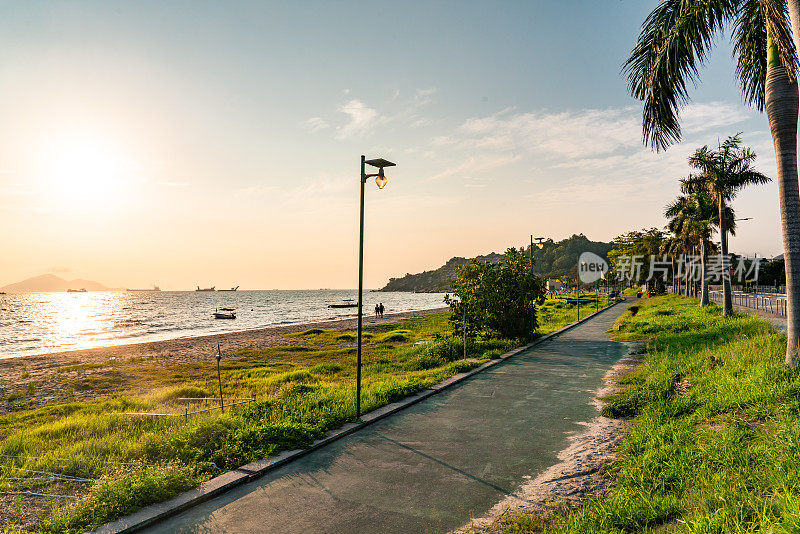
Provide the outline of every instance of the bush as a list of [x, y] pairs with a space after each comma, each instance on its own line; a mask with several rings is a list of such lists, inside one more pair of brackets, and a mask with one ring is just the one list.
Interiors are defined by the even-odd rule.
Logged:
[[428, 353], [423, 353], [409, 360], [403, 365], [403, 369], [414, 371], [417, 371], [431, 369], [445, 365], [447, 362], [438, 356]]
[[199, 484], [203, 479], [193, 474], [190, 469], [182, 466], [169, 465], [157, 467], [148, 466], [114, 479], [100, 481], [91, 489], [89, 495], [61, 513], [55, 515], [41, 526], [42, 532], [61, 533], [77, 533], [96, 528], [104, 523], [132, 513], [150, 504], [164, 501]]
[[504, 351], [500, 349], [492, 349], [487, 351], [483, 353], [483, 358], [496, 359], [500, 358], [504, 353], [506, 351]]
[[458, 267], [452, 283], [455, 294], [461, 298], [457, 301], [446, 297], [445, 302], [450, 304], [452, 311], [450, 319], [455, 335], [460, 335], [466, 329], [468, 337], [500, 337], [510, 339], [529, 339], [536, 324], [536, 304], [544, 295], [544, 283], [540, 278], [531, 274], [531, 265], [523, 250], [509, 248], [506, 252], [504, 261], [499, 263], [474, 260], [470, 263]]
[[[427, 349], [427, 353], [432, 356], [447, 362], [452, 362], [464, 358], [464, 350], [463, 339], [453, 338], [444, 339], [428, 344]], [[475, 352], [475, 342], [467, 339], [467, 355]]]
[[409, 330], [395, 330], [389, 332], [378, 338], [378, 342], [382, 343], [395, 342], [405, 342], [411, 340], [413, 335]]

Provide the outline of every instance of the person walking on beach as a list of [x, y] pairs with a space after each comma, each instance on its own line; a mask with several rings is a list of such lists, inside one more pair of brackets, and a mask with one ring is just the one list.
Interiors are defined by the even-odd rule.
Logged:
[[379, 309], [380, 317], [383, 318], [384, 312], [385, 309], [383, 304], [381, 302], [379, 305]]
[[378, 318], [380, 314], [380, 308], [378, 304], [376, 304], [375, 307], [375, 317]]

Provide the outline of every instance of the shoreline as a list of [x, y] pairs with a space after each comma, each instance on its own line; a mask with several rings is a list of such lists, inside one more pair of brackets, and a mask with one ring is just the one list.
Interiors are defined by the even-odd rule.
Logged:
[[[176, 364], [193, 363], [214, 360], [219, 342], [224, 358], [230, 358], [233, 352], [244, 349], [256, 350], [271, 347], [296, 345], [304, 343], [302, 339], [296, 339], [285, 335], [315, 328], [343, 331], [357, 329], [357, 316], [348, 318], [291, 324], [230, 332], [135, 343], [23, 356], [0, 358], [0, 392], [7, 396], [16, 392], [35, 391], [35, 395], [30, 396], [31, 403], [23, 408], [28, 409], [63, 400], [78, 400], [95, 397], [90, 391], [73, 391], [71, 399], [64, 399], [65, 392], [64, 381], [96, 377], [100, 379], [111, 380], [126, 372], [126, 365], [147, 360], [160, 367]], [[362, 318], [365, 327], [397, 323], [408, 318], [445, 312], [449, 307], [392, 313], [378, 319], [371, 316]], [[6, 413], [13, 410], [10, 404], [0, 404], [0, 413]]]
[[[31, 354], [9, 355], [0, 355], [0, 366], [9, 360], [16, 360], [29, 358], [58, 357], [73, 354], [157, 344], [208, 338], [215, 338], [242, 334], [269, 333], [273, 330], [290, 329], [298, 328], [299, 331], [315, 327], [323, 327], [333, 324], [334, 329], [340, 330], [349, 328], [338, 324], [352, 322], [352, 329], [357, 327], [357, 315], [333, 319], [317, 320], [302, 322], [289, 322], [254, 328], [215, 333], [206, 333], [192, 334], [148, 341], [132, 341], [128, 343], [115, 339], [113, 344], [96, 347], [81, 348]], [[425, 309], [386, 313], [383, 319], [376, 320], [373, 316], [364, 315], [363, 324], [388, 324], [404, 318], [448, 311], [450, 307], [426, 308]], [[280, 333], [293, 333], [293, 330]], [[392, 322], [392, 318], [398, 319]]]
[[600, 412], [605, 403], [599, 398], [620, 392], [619, 379], [637, 367], [640, 362], [633, 351], [634, 343], [628, 343], [631, 347], [628, 354], [624, 356], [605, 373], [601, 387], [593, 394], [592, 403], [598, 410], [598, 415], [590, 421], [577, 423], [585, 426], [584, 430], [569, 436], [569, 444], [557, 454], [558, 462], [532, 478], [528, 477], [513, 494], [507, 496], [490, 508], [484, 515], [472, 519], [465, 525], [453, 531], [457, 534], [465, 534], [497, 532], [503, 519], [523, 513], [544, 513], [556, 508], [574, 509], [590, 497], [606, 490], [610, 481], [603, 475], [614, 461], [620, 442], [631, 423], [628, 419], [603, 417]]

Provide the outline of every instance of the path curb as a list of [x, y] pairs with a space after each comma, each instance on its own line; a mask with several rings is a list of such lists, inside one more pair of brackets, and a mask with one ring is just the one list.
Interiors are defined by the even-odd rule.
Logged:
[[337, 429], [328, 432], [324, 437], [317, 440], [308, 448], [283, 452], [273, 457], [253, 462], [227, 472], [208, 481], [167, 501], [147, 506], [132, 514], [100, 526], [93, 533], [98, 534], [125, 534], [139, 531], [215, 497], [235, 487], [251, 481], [325, 446], [458, 384], [475, 375], [537, 345], [544, 343], [600, 314], [626, 301], [622, 301], [606, 307], [560, 329], [545, 335], [533, 342], [514, 349], [472, 370], [457, 374], [428, 388], [394, 403], [388, 404], [363, 415], [360, 423], [348, 423]]

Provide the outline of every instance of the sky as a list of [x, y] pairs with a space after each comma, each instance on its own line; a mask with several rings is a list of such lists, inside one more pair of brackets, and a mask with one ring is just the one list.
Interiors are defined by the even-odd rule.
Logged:
[[[663, 207], [679, 194], [678, 180], [691, 172], [685, 159], [696, 149], [742, 131], [744, 142], [758, 153], [757, 167], [775, 180], [776, 170], [767, 118], [742, 103], [727, 38], [720, 39], [682, 116], [684, 142], [658, 154], [641, 143], [641, 104], [629, 96], [621, 66], [635, 43], [641, 23], [657, 3], [643, 0], [478, 2], [463, 1], [347, 2], [152, 2], [0, 1], [0, 270], [0, 286], [43, 273], [96, 280], [110, 286], [190, 289], [197, 285], [259, 289], [352, 288], [357, 285], [359, 176], [361, 155], [387, 158], [398, 165], [387, 170], [388, 185], [380, 191], [371, 180], [366, 187], [365, 286], [380, 287], [390, 278], [437, 267], [453, 256], [469, 257], [527, 244], [530, 234], [560, 240], [578, 232], [602, 242], [633, 229], [664, 225]], [[782, 252], [777, 187], [775, 182], [743, 191], [733, 203], [739, 217], [745, 217], [730, 245], [735, 253], [770, 257]]]

